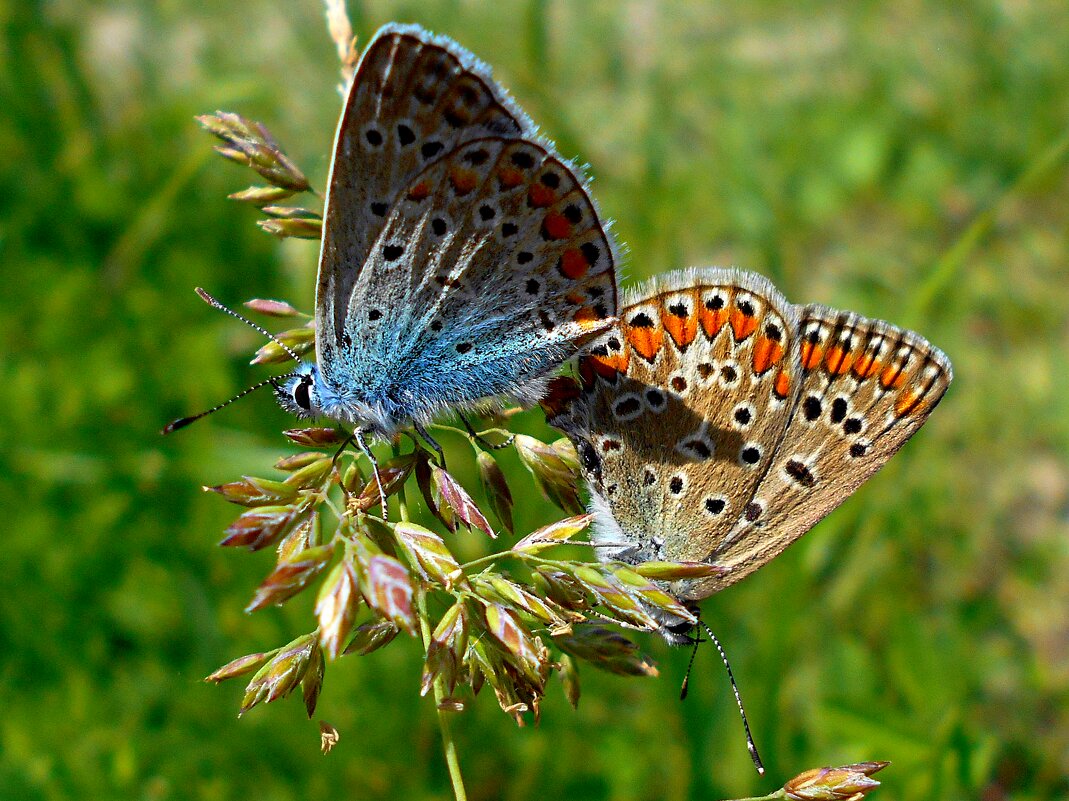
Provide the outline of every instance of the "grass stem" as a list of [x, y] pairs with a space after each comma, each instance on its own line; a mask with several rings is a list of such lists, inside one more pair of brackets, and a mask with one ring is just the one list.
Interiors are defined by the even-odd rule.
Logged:
[[[441, 707], [441, 703], [445, 697], [444, 681], [439, 676], [433, 682], [433, 695], [436, 707], [437, 718], [442, 738], [445, 758], [455, 799], [459, 801], [466, 801], [467, 797], [459, 762], [459, 758], [449, 718], [450, 713]], [[429, 649], [432, 635], [429, 621], [425, 587], [419, 586], [416, 591], [418, 616], [425, 655]], [[409, 521], [409, 514], [405, 488], [398, 495], [400, 521]], [[394, 456], [399, 455], [399, 449], [395, 447]]]

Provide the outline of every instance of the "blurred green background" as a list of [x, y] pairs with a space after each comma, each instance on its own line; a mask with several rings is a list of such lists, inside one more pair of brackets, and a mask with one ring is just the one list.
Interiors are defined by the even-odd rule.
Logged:
[[[1069, 9], [1062, 0], [867, 3], [475, 2], [352, 2], [353, 23], [363, 41], [386, 20], [414, 21], [455, 38], [483, 58], [564, 152], [591, 164], [597, 198], [630, 250], [623, 283], [688, 264], [733, 264], [765, 272], [796, 302], [820, 301], [915, 327], [953, 358], [957, 380], [927, 426], [881, 473], [782, 558], [703, 606], [732, 658], [770, 778], [754, 775], [723, 671], [711, 649], [699, 654], [689, 701], [676, 699], [688, 655], [643, 636], [663, 676], [628, 680], [584, 669], [581, 708], [572, 713], [554, 682], [540, 727], [517, 729], [485, 695], [455, 722], [471, 798], [702, 799], [765, 793], [809, 766], [890, 758], [877, 799], [1049, 799], [1069, 794], [1069, 166]], [[278, 645], [311, 628], [310, 599], [247, 617], [241, 611], [272, 559], [214, 547], [236, 510], [199, 487], [264, 471], [287, 447], [278, 432], [291, 421], [262, 393], [166, 441], [157, 434], [163, 421], [210, 406], [268, 373], [245, 365], [258, 336], [200, 303], [190, 290], [200, 284], [231, 305], [257, 295], [312, 306], [317, 245], [262, 235], [253, 210], [224, 199], [253, 176], [217, 158], [192, 116], [222, 108], [263, 120], [319, 187], [323, 186], [338, 107], [336, 58], [317, 2], [157, 3], [0, 0], [0, 262], [5, 290], [0, 310], [0, 490], [5, 524], [0, 622], [0, 797], [7, 799], [450, 798], [433, 711], [418, 693], [419, 649], [413, 640], [329, 668], [319, 714], [343, 734], [333, 754], [320, 756], [318, 732], [295, 699], [236, 716], [242, 682], [209, 687], [200, 678], [234, 656]], [[527, 528], [554, 518], [512, 456], [505, 459]], [[521, 425], [545, 433], [534, 412]]]

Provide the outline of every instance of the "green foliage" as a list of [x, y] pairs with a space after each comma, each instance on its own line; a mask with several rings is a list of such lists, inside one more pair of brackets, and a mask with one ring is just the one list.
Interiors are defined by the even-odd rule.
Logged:
[[[765, 272], [794, 300], [826, 302], [915, 327], [953, 358], [956, 384], [918, 437], [850, 501], [773, 564], [703, 605], [731, 657], [770, 779], [753, 775], [727, 685], [711, 651], [700, 655], [687, 703], [676, 700], [688, 653], [669, 651], [651, 635], [640, 643], [660, 665], [660, 679], [634, 679], [584, 670], [581, 706], [573, 713], [564, 691], [548, 693], [539, 726], [520, 729], [483, 699], [451, 718], [471, 798], [728, 798], [766, 792], [807, 767], [890, 758], [881, 778], [888, 799], [1045, 799], [1065, 795], [1069, 741], [1069, 530], [1069, 373], [1067, 239], [1068, 12], [1062, 2], [665, 4], [381, 2], [353, 6], [362, 39], [387, 20], [416, 21], [455, 38], [484, 58], [565, 153], [590, 163], [598, 201], [632, 251], [625, 282], [688, 264], [732, 264]], [[7, 798], [443, 798], [450, 794], [430, 701], [419, 697], [422, 649], [409, 637], [330, 667], [316, 710], [342, 734], [328, 757], [299, 700], [257, 707], [238, 721], [241, 682], [209, 687], [200, 678], [240, 654], [293, 648], [315, 614], [313, 592], [247, 617], [240, 611], [274, 564], [270, 553], [242, 554], [213, 547], [234, 516], [218, 498], [201, 492], [291, 454], [279, 432], [293, 423], [261, 394], [165, 440], [157, 433], [165, 421], [212, 405], [278, 367], [243, 365], [262, 341], [191, 294], [199, 284], [230, 304], [254, 295], [310, 306], [317, 245], [263, 236], [252, 203], [225, 199], [248, 184], [249, 171], [217, 160], [193, 117], [223, 107], [265, 122], [314, 186], [322, 187], [337, 113], [337, 61], [317, 4], [41, 3], [0, 0], [0, 269], [3, 273], [0, 433], [6, 537], [0, 629], [0, 796]], [[517, 534], [556, 520], [516, 453], [501, 454]], [[443, 441], [459, 482], [488, 510], [465, 440]], [[308, 225], [283, 197], [263, 196], [254, 205], [282, 206], [277, 224]], [[482, 535], [460, 536], [453, 553], [468, 561], [484, 555]], [[540, 441], [553, 438], [533, 412], [511, 423]]]

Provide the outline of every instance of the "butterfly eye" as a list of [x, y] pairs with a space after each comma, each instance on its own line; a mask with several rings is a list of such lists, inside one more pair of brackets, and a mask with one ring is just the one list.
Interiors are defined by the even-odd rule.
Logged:
[[293, 390], [293, 398], [295, 403], [301, 408], [307, 411], [311, 408], [309, 381], [303, 380], [295, 386]]

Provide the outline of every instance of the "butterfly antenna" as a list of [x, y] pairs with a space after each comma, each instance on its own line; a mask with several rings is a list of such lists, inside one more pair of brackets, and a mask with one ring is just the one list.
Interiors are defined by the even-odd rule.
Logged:
[[759, 774], [763, 775], [765, 771], [750, 730], [740, 694], [737, 687], [730, 665], [725, 652], [716, 636], [704, 621], [698, 621], [716, 647], [720, 655], [726, 670], [742, 720], [747, 740], [747, 747], [752, 760]]
[[378, 461], [368, 445], [365, 438], [367, 430], [358, 428], [354, 433], [354, 437], [357, 444], [362, 453], [368, 458], [372, 466], [373, 475], [379, 492], [383, 520], [388, 520], [388, 509], [387, 500], [379, 472]]
[[698, 635], [694, 639], [694, 646], [688, 664], [681, 687], [680, 694], [680, 701], [686, 700], [689, 688], [689, 681], [699, 646], [702, 641]]
[[277, 382], [287, 379], [297, 374], [291, 374], [280, 376], [274, 376], [258, 383], [240, 392], [235, 396], [220, 404], [196, 415], [175, 420], [162, 429], [161, 434], [167, 435], [225, 407], [251, 393], [269, 384], [277, 388]]
[[301, 362], [300, 356], [293, 350], [264, 328], [235, 311], [224, 305], [201, 287], [196, 287], [195, 290], [199, 297], [211, 306], [239, 320], [268, 338], [280, 347], [296, 362]]

